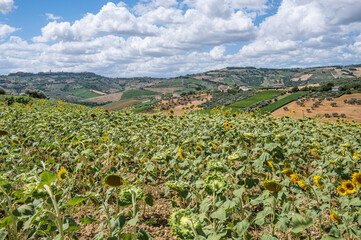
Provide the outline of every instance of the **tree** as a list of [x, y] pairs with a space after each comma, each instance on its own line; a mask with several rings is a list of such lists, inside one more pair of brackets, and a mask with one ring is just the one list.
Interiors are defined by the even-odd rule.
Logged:
[[0, 86], [0, 95], [2, 95], [6, 94], [6, 91], [2, 88]]
[[35, 98], [46, 99], [47, 97], [44, 92], [43, 92], [39, 90], [35, 90], [27, 89], [23, 92], [30, 97]]

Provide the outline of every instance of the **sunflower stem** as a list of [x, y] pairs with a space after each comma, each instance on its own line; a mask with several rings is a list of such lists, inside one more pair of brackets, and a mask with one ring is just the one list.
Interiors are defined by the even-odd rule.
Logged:
[[8, 209], [8, 214], [10, 215], [12, 222], [12, 229], [13, 227], [12, 232], [13, 232], [12, 235], [13, 235], [15, 240], [19, 239], [18, 238], [18, 234], [16, 224], [16, 219], [12, 212], [13, 211], [12, 209], [12, 205], [10, 199], [10, 198], [6, 192], [1, 185], [0, 188], [1, 192], [3, 192], [5, 196], [7, 203], [8, 207], [9, 211]]
[[56, 212], [56, 217], [57, 223], [59, 230], [59, 231], [61, 238], [59, 239], [64, 240], [63, 223], [63, 221], [61, 217], [60, 210], [57, 203], [54, 195], [52, 191], [50, 186], [46, 185], [44, 185], [45, 190], [47, 191], [52, 201], [54, 208]]

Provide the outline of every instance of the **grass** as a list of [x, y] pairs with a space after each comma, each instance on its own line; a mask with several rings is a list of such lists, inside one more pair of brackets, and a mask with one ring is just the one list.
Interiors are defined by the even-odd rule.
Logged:
[[137, 113], [139, 113], [145, 110], [152, 108], [153, 107], [149, 105], [145, 105], [147, 106], [143, 106], [138, 108], [133, 109], [132, 112]]
[[304, 95], [308, 93], [308, 91], [298, 91], [281, 99], [266, 106], [262, 108], [261, 107], [261, 112], [264, 113], [268, 112], [272, 112], [289, 103]]
[[258, 93], [255, 95], [246, 99], [239, 101], [230, 105], [229, 106], [229, 107], [234, 108], [244, 108], [249, 107], [254, 104], [258, 102], [263, 100], [267, 100], [271, 99], [276, 96], [282, 93], [284, 91], [272, 90], [267, 90]]
[[125, 91], [122, 96], [121, 100], [129, 100], [133, 99], [137, 97], [147, 96], [158, 95], [159, 93], [153, 91], [137, 89], [132, 89]]
[[95, 93], [85, 89], [74, 89], [67, 92], [73, 95], [85, 98], [90, 98], [100, 96], [99, 94]]

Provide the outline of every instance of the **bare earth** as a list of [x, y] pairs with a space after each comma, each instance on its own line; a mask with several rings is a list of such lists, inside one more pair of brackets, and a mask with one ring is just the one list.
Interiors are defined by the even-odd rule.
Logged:
[[129, 100], [131, 101], [124, 102], [114, 106], [107, 108], [109, 110], [113, 110], [125, 107], [138, 102], [142, 101], [144, 100]]
[[91, 89], [89, 90], [91, 91], [98, 94], [102, 95], [106, 95], [106, 93], [99, 91]]
[[292, 78], [291, 81], [299, 81], [300, 78], [302, 80], [300, 81], [305, 81], [309, 79], [313, 74], [305, 74], [300, 77]]
[[[312, 102], [312, 98], [305, 102], [305, 107], [298, 106], [295, 101], [288, 104], [284, 107], [288, 107], [289, 111], [285, 111], [282, 107], [271, 114], [276, 117], [286, 116], [290, 116], [294, 117], [298, 119], [302, 118], [304, 113], [304, 116], [316, 117], [320, 117], [322, 119], [325, 113], [332, 115], [332, 113], [338, 113], [339, 116], [343, 113], [347, 115], [345, 119], [350, 120], [355, 120], [361, 123], [361, 105], [356, 105], [358, 104], [353, 105], [344, 103], [345, 99], [349, 100], [353, 98], [361, 99], [361, 93], [353, 93], [355, 94], [344, 95], [339, 98], [336, 98], [330, 101], [323, 100], [320, 106], [311, 111], [311, 113], [307, 113], [306, 109], [311, 109], [311, 107], [316, 100]], [[332, 102], [336, 102], [338, 106], [333, 107], [329, 104]], [[332, 118], [326, 118], [329, 120], [333, 120], [338, 118], [330, 117]], [[290, 111], [294, 111], [297, 113], [290, 113]], [[301, 111], [304, 110], [304, 112]]]
[[119, 93], [110, 94], [102, 96], [95, 97], [86, 99], [85, 101], [89, 102], [104, 103], [110, 101], [112, 102], [120, 100], [122, 96], [123, 92], [119, 92]]

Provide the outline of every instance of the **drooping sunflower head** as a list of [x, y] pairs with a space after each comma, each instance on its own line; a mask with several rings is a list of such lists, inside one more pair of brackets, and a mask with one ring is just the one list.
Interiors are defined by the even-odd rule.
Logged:
[[60, 170], [57, 175], [59, 180], [62, 182], [68, 177], [68, 173], [67, 172], [63, 166], [61, 166]]
[[344, 182], [343, 181], [342, 185], [346, 190], [348, 194], [352, 194], [355, 193], [356, 189], [355, 185], [349, 180]]
[[282, 189], [282, 185], [277, 182], [278, 181], [272, 180], [268, 180], [263, 182], [263, 186], [268, 190], [274, 192], [278, 192]]
[[310, 193], [310, 188], [308, 184], [307, 184], [302, 180], [301, 180], [297, 182], [298, 184], [301, 188], [309, 193]]
[[296, 183], [302, 180], [302, 177], [298, 174], [294, 174], [296, 173], [292, 174], [291, 173], [290, 177], [293, 182]]
[[337, 190], [340, 195], [345, 196], [347, 194], [347, 190], [343, 185], [342, 187], [341, 185], [337, 187]]
[[282, 171], [287, 177], [290, 177], [293, 173], [294, 172], [290, 169], [287, 168]]
[[317, 186], [321, 189], [324, 187], [324, 183], [322, 177], [318, 175], [315, 175], [314, 177], [314, 181]]
[[115, 174], [109, 174], [104, 178], [104, 182], [107, 186], [108, 185], [112, 187], [118, 187], [122, 185], [123, 184], [123, 180], [122, 179], [119, 175]]
[[338, 224], [340, 224], [342, 222], [339, 216], [334, 212], [332, 212], [329, 216], [330, 218]]
[[361, 172], [357, 172], [359, 173], [354, 173], [352, 176], [352, 180], [356, 185], [357, 183], [357, 186], [361, 188]]
[[267, 161], [267, 163], [271, 169], [275, 172], [276, 172], [276, 170], [273, 165], [272, 161]]

